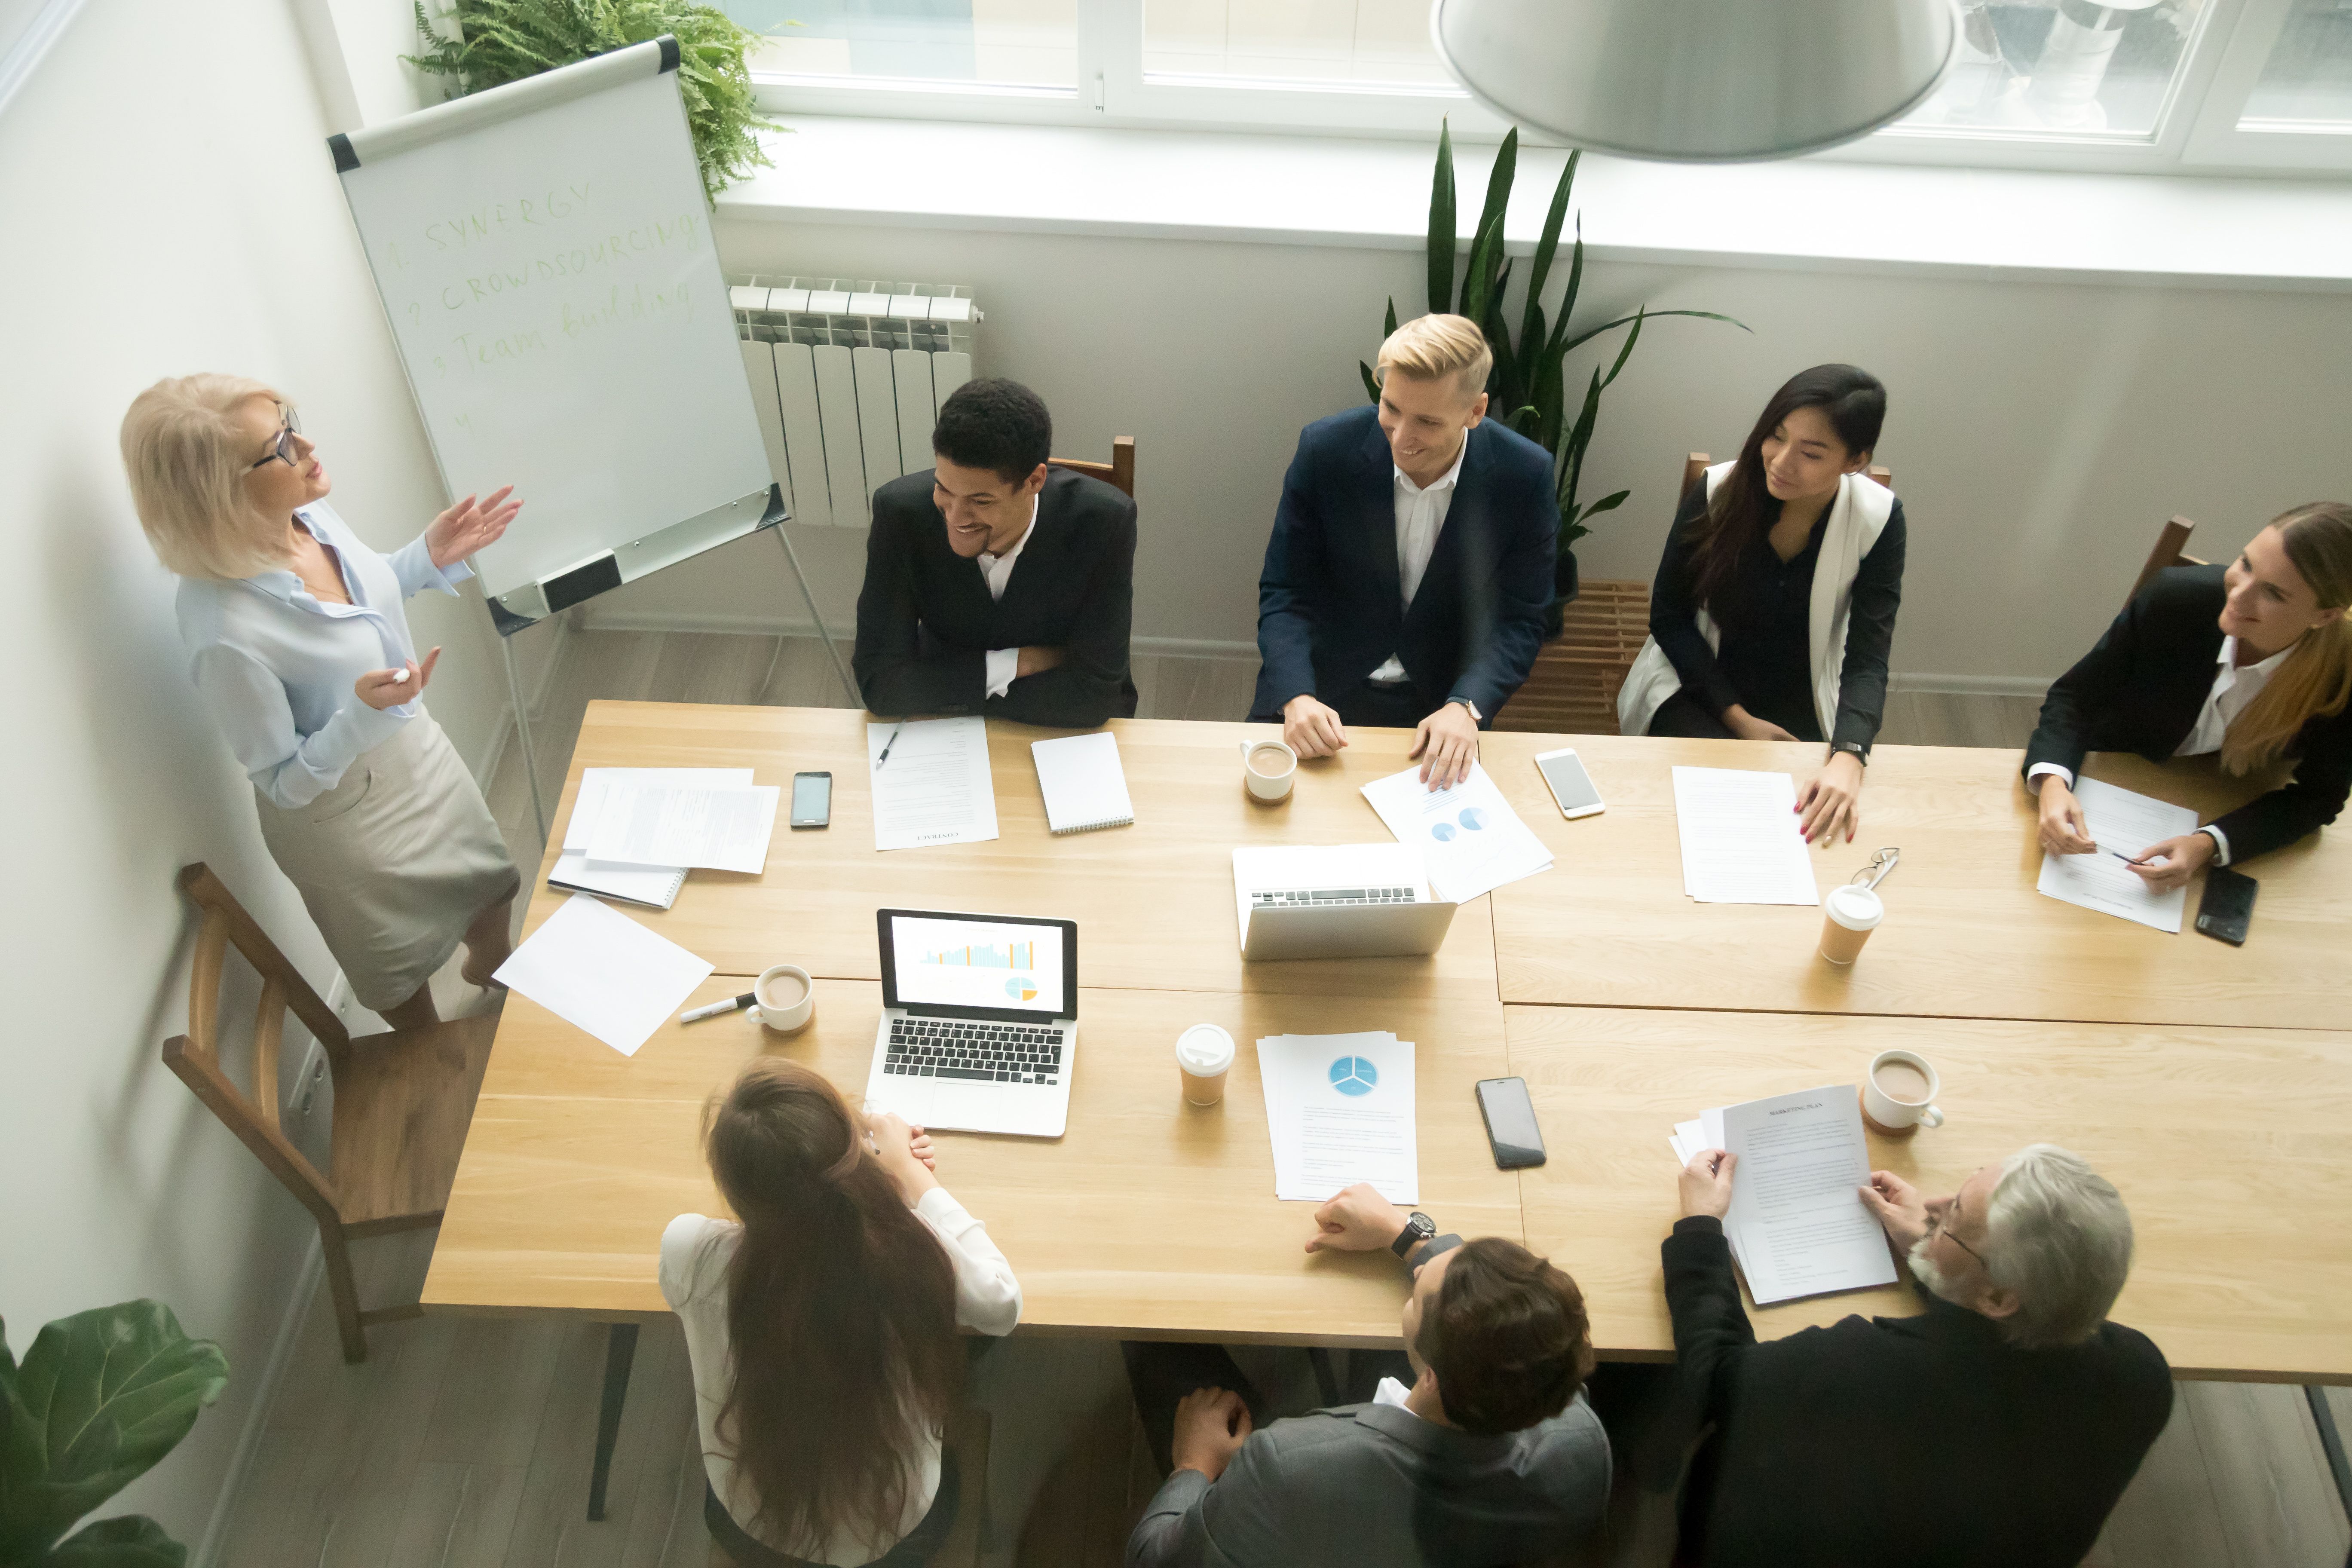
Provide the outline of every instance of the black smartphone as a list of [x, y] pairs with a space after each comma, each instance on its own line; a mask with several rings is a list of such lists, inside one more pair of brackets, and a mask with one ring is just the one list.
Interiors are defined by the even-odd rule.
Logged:
[[1512, 1077], [1478, 1080], [1475, 1087], [1493, 1155], [1498, 1169], [1509, 1170], [1540, 1166], [1546, 1163], [1546, 1152], [1524, 1078]]
[[2200, 932], [2234, 945], [2242, 945], [2248, 932], [2252, 911], [2259, 887], [2258, 880], [2229, 868], [2218, 867], [2208, 869], [2206, 883], [2195, 925]]
[[833, 775], [828, 772], [803, 772], [794, 774], [789, 823], [793, 829], [828, 826]]

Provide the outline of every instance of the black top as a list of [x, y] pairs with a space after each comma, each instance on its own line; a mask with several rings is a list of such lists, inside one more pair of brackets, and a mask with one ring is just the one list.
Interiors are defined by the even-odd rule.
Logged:
[[1486, 725], [1527, 678], [1543, 639], [1543, 614], [1553, 595], [1559, 514], [1549, 453], [1490, 418], [1471, 430], [1453, 497], [1409, 610], [1402, 603], [1397, 551], [1393, 457], [1377, 421], [1377, 407], [1367, 405], [1308, 425], [1286, 477], [1261, 575], [1258, 639], [1263, 665], [1252, 708], [1253, 720], [1278, 719], [1283, 704], [1303, 693], [1336, 702], [1394, 653], [1402, 661], [1423, 714], [1457, 699], [1474, 702]]
[[[902, 476], [875, 491], [866, 573], [858, 602], [854, 669], [869, 710], [885, 716], [976, 713], [1044, 726], [1087, 729], [1135, 711], [1138, 693], [1129, 675], [1129, 646], [1137, 516], [1135, 502], [1113, 486], [1065, 469], [1052, 469], [1037, 501], [1036, 516], [1000, 600], [992, 599], [978, 559], [958, 556], [948, 544], [945, 521], [932, 500], [933, 476], [927, 470]], [[1013, 680], [1003, 698], [986, 697], [986, 651], [1024, 646], [1059, 647], [1066, 659], [1055, 668]]]
[[1920, 1292], [1927, 1310], [1913, 1318], [1849, 1318], [1759, 1344], [1745, 1314], [1720, 1221], [1702, 1216], [1682, 1219], [1663, 1246], [1664, 1281], [1684, 1391], [1717, 1430], [1695, 1463], [1684, 1511], [1684, 1549], [1710, 1568], [2074, 1568], [2092, 1547], [2106, 1516], [2169, 1417], [2173, 1395], [2166, 1360], [2145, 1335], [2109, 1321], [2081, 1345], [2032, 1351], [2010, 1345], [1991, 1319]]
[[[1799, 555], [1784, 563], [1761, 534], [1741, 552], [1721, 602], [1705, 605], [1718, 626], [1720, 647], [1711, 648], [1696, 626], [1692, 550], [1706, 505], [1706, 485], [1694, 484], [1677, 511], [1654, 586], [1649, 630], [1677, 671], [1684, 690], [1717, 719], [1735, 704], [1806, 741], [1822, 741], [1810, 658], [1810, 603], [1821, 546], [1832, 508], [1825, 508]], [[1900, 597], [1906, 547], [1906, 520], [1898, 499], [1877, 539], [1862, 559], [1853, 585], [1833, 742], [1870, 748], [1883, 721], [1889, 654]], [[1779, 516], [1780, 502], [1767, 497], [1766, 531]]]
[[[2179, 566], [2160, 572], [2118, 616], [2095, 647], [2051, 687], [2026, 752], [2025, 768], [2051, 762], [2078, 774], [2088, 751], [2129, 751], [2158, 762], [2171, 757], [2190, 732], [2216, 679], [2222, 633], [2217, 621], [2226, 599], [2225, 566]], [[2288, 749], [2297, 761], [2292, 782], [2221, 816], [2213, 823], [2228, 838], [2231, 865], [2292, 843], [2337, 818], [2352, 788], [2352, 709], [2308, 720]]]

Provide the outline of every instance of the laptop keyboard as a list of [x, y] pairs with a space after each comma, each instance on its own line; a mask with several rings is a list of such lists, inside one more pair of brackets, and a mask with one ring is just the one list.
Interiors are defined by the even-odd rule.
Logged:
[[1062, 1032], [1059, 1028], [966, 1020], [893, 1017], [883, 1071], [887, 1074], [1056, 1086], [1062, 1065]]
[[1322, 889], [1285, 889], [1253, 892], [1251, 907], [1256, 909], [1318, 907], [1417, 902], [1414, 888], [1408, 886], [1397, 887]]

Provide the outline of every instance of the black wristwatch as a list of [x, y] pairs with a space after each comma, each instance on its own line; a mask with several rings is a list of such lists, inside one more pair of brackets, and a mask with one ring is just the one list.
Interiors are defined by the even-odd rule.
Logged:
[[1437, 1227], [1430, 1216], [1418, 1211], [1409, 1213], [1404, 1227], [1391, 1246], [1392, 1252], [1401, 1259], [1407, 1258], [1414, 1248], [1434, 1235]]
[[1832, 748], [1832, 754], [1846, 753], [1853, 755], [1857, 761], [1866, 767], [1868, 763], [1867, 749], [1861, 743], [1848, 741], [1834, 743]]

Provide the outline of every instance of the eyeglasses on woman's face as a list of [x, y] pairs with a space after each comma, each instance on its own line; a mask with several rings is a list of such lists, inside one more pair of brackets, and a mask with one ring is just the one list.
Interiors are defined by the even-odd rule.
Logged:
[[291, 407], [280, 405], [282, 424], [272, 443], [270, 450], [248, 467], [248, 472], [257, 470], [274, 461], [281, 461], [290, 468], [298, 467], [295, 440], [299, 432], [299, 417]]

